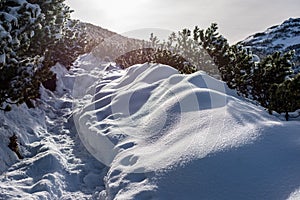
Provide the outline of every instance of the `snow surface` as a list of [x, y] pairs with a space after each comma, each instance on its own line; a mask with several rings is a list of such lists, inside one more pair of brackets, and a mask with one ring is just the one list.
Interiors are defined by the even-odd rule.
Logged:
[[[78, 103], [80, 108], [75, 113], [75, 123], [80, 136], [88, 150], [101, 162], [110, 167], [105, 179], [106, 189], [100, 194], [108, 199], [283, 199], [299, 197], [300, 179], [300, 166], [299, 153], [300, 147], [299, 122], [283, 122], [276, 118], [267, 114], [263, 109], [239, 99], [235, 92], [228, 89], [223, 82], [218, 81], [201, 72], [190, 75], [179, 75], [172, 67], [161, 65], [145, 64], [134, 66], [125, 71], [111, 70], [98, 81], [90, 86], [86, 96]], [[84, 90], [79, 86], [76, 90]]]
[[[58, 75], [58, 79], [59, 87], [57, 92], [53, 93], [41, 87], [42, 99], [37, 102], [37, 108], [33, 109], [28, 109], [25, 104], [18, 107], [14, 106], [11, 112], [4, 113], [0, 113], [0, 133], [2, 140], [0, 140], [0, 199], [7, 200], [12, 199], [33, 200], [47, 199], [51, 200], [56, 199], [90, 199], [104, 189], [103, 178], [107, 169], [87, 152], [82, 144], [74, 127], [74, 122], [70, 117], [72, 110], [72, 105], [73, 99], [70, 86], [72, 75], [66, 73], [65, 69], [60, 65], [56, 65], [53, 69]], [[13, 133], [17, 134], [21, 152], [25, 158], [21, 160], [8, 148], [9, 138]]]
[[[266, 111], [240, 98], [235, 91], [228, 89], [225, 84], [201, 72], [190, 75], [180, 75], [170, 66], [151, 64], [136, 65], [126, 70], [121, 70], [112, 63], [102, 63], [91, 55], [84, 55], [77, 60], [74, 67], [68, 72], [58, 65], [52, 69], [58, 74], [58, 90], [54, 93], [42, 89], [42, 99], [36, 109], [28, 110], [24, 104], [10, 113], [0, 113], [0, 133], [3, 139], [0, 143], [1, 160], [0, 169], [0, 199], [156, 199], [300, 199], [300, 121], [285, 122], [273, 116], [268, 115]], [[22, 143], [21, 150], [26, 159], [20, 160], [7, 147], [9, 137], [15, 132]]]
[[296, 44], [299, 44], [300, 42], [300, 36], [295, 36], [291, 38], [286, 38], [278, 39], [272, 43], [274, 44], [272, 45], [282, 45], [282, 48], [286, 48], [290, 46], [292, 46]]

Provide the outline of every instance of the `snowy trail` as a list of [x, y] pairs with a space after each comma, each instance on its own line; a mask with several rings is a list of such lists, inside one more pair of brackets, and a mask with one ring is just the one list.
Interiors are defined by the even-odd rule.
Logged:
[[[77, 134], [72, 120], [66, 121], [65, 113], [71, 108], [62, 108], [62, 111], [50, 111], [46, 113], [48, 132], [36, 142], [31, 145], [31, 151], [32, 157], [27, 157], [19, 162], [10, 167], [3, 177], [1, 177], [1, 192], [0, 199], [85, 199], [91, 198], [93, 194], [103, 190], [103, 175], [102, 171], [104, 167], [85, 150], [80, 141]], [[51, 114], [54, 118], [50, 118]]]
[[[43, 90], [43, 97], [38, 108], [39, 114], [29, 111], [29, 116], [37, 120], [36, 124], [42, 124], [45, 128], [35, 135], [33, 142], [25, 145], [27, 151], [24, 159], [17, 162], [8, 168], [0, 177], [0, 199], [70, 199], [96, 199], [95, 196], [99, 197], [99, 193], [104, 190], [103, 178], [107, 172], [107, 168], [103, 165], [90, 154], [83, 145], [79, 137], [71, 115], [74, 98], [72, 96], [70, 88], [74, 77], [85, 76], [91, 72], [75, 68], [69, 77], [65, 77], [64, 70], [57, 68], [60, 79], [58, 91], [54, 94], [49, 91]], [[101, 69], [94, 76], [101, 76]]]
[[273, 116], [268, 115], [266, 111], [245, 101], [236, 95], [235, 91], [228, 89], [225, 84], [212, 78], [201, 72], [190, 75], [181, 75], [171, 67], [163, 65], [146, 64], [133, 66], [125, 71], [107, 63], [102, 63], [91, 55], [86, 55], [79, 58], [72, 69], [68, 72], [59, 66], [53, 67], [58, 76], [58, 87], [55, 93], [42, 89], [42, 97], [36, 109], [29, 109], [24, 105], [6, 114], [0, 114], [0, 133], [3, 138], [8, 138], [13, 132], [17, 133], [21, 143], [21, 150], [26, 159], [20, 160], [7, 147], [7, 140], [0, 141], [0, 153], [4, 152], [9, 155], [0, 158], [0, 199], [45, 199], [49, 200], [84, 199], [106, 200], [115, 199], [267, 199], [300, 199], [300, 162], [299, 158], [300, 140], [299, 132], [300, 128], [299, 121], [284, 122]]

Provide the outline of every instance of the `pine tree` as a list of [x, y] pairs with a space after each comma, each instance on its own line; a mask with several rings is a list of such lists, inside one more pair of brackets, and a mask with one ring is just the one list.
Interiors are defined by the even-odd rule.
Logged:
[[290, 85], [290, 97], [289, 97], [291, 102], [290, 105], [289, 111], [292, 112], [293, 112], [300, 109], [300, 73], [299, 73], [294, 77], [293, 77], [291, 82]]
[[229, 64], [231, 59], [232, 55], [229, 49], [230, 46], [225, 38], [217, 32], [218, 27], [216, 23], [213, 23], [209, 28], [205, 30], [200, 30], [197, 26], [195, 29], [193, 33], [194, 33], [194, 40], [205, 49], [214, 62], [218, 67], [220, 74], [222, 80], [228, 83], [229, 88], [235, 88], [234, 85], [229, 84], [229, 80], [233, 80], [232, 73], [232, 66]]
[[284, 83], [286, 79], [292, 72], [292, 68], [293, 64], [291, 60], [293, 56], [293, 51], [289, 51], [291, 52], [285, 53], [282, 57], [280, 52], [276, 52], [273, 54], [268, 56], [260, 62], [258, 67], [253, 71], [252, 95], [253, 99], [258, 101], [263, 106], [271, 110], [277, 110], [274, 105], [278, 104], [274, 102], [271, 102], [277, 100], [270, 97], [276, 93], [275, 87], [278, 89], [283, 87], [283, 85], [279, 86], [280, 84]]
[[279, 113], [285, 113], [286, 118], [288, 121], [288, 113], [296, 110], [300, 108], [299, 103], [299, 90], [299, 75], [294, 78], [289, 78], [292, 73], [293, 64], [291, 61], [294, 54], [293, 50], [282, 55], [280, 52], [276, 52], [268, 56], [260, 62], [254, 61], [254, 57], [250, 51], [239, 45], [234, 45], [230, 46], [225, 38], [218, 33], [216, 24], [212, 24], [207, 30], [200, 30], [197, 26], [194, 32], [194, 40], [198, 41], [213, 59], [215, 63], [220, 71], [222, 80], [226, 82], [229, 87], [236, 90], [241, 95], [252, 99], [258, 102], [270, 112], [275, 111]]
[[[202, 70], [211, 75], [219, 79], [219, 72], [216, 66], [210, 57], [202, 46], [198, 44], [198, 41], [194, 39], [193, 35], [191, 30], [187, 29], [183, 29], [177, 33], [174, 32], [169, 35], [167, 41], [160, 41], [157, 37], [152, 34], [150, 36], [150, 43], [151, 47], [157, 51], [159, 56], [163, 52], [169, 59], [173, 59], [177, 57], [181, 57], [185, 59], [189, 64], [187, 64], [183, 67], [180, 68], [184, 69], [182, 73], [186, 72], [191, 73], [195, 72], [199, 70]], [[164, 60], [161, 56], [159, 60]], [[191, 69], [187, 68], [191, 67]], [[175, 65], [178, 66], [178, 64]]]
[[[39, 28], [39, 22], [42, 18], [39, 6], [24, 1], [8, 0], [3, 0], [0, 5], [0, 39], [1, 43], [0, 54], [2, 58], [0, 62], [0, 107], [1, 109], [4, 103], [21, 103], [25, 101], [26, 96], [30, 96], [30, 91], [26, 88], [30, 85], [30, 81], [34, 75], [34, 71], [39, 67], [38, 63], [39, 63], [40, 56], [38, 55], [24, 56], [28, 50], [30, 45], [30, 41], [35, 33], [32, 30]], [[27, 95], [23, 95], [24, 93], [28, 93]]]
[[300, 74], [291, 79], [288, 79], [284, 81], [284, 82], [280, 84], [276, 84], [276, 83], [271, 86], [270, 95], [270, 103], [268, 106], [269, 111], [273, 110], [279, 113], [285, 113], [285, 116], [286, 120], [289, 120], [289, 112], [293, 112], [299, 109], [300, 109]]
[[39, 96], [39, 91], [40, 83], [51, 77], [50, 67], [58, 61], [56, 52], [59, 48], [65, 48], [57, 45], [62, 41], [62, 38], [66, 39], [69, 36], [65, 34], [71, 11], [69, 7], [64, 4], [64, 0], [51, 0], [47, 1], [39, 0], [3, 0], [0, 4], [0, 67], [0, 108], [7, 110], [7, 104], [19, 104], [26, 102]]
[[86, 27], [83, 23], [81, 23], [77, 20], [68, 20], [65, 26], [64, 25], [63, 37], [57, 42], [55, 46], [55, 50], [52, 55], [55, 60], [55, 62], [58, 62], [69, 68], [74, 61], [78, 58], [78, 56], [87, 52], [90, 52], [97, 44], [87, 38]]

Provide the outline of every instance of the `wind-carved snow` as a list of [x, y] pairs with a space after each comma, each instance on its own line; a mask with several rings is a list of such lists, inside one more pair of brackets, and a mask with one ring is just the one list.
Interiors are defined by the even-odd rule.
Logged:
[[[190, 75], [182, 75], [169, 66], [152, 64], [136, 65], [126, 70], [121, 70], [112, 63], [102, 63], [91, 55], [84, 55], [79, 58], [69, 72], [57, 65], [53, 69], [58, 75], [58, 87], [55, 93], [42, 89], [42, 97], [37, 109], [29, 110], [23, 105], [9, 113], [0, 113], [0, 134], [5, 139], [0, 141], [0, 148], [1, 156], [0, 199], [142, 199], [291, 199], [300, 199], [300, 163], [299, 154], [300, 150], [299, 121], [284, 122], [273, 116], [268, 115], [266, 111], [240, 98], [222, 82], [216, 80], [201, 72]], [[21, 149], [25, 158], [21, 161], [7, 147], [8, 138], [13, 132], [17, 134], [21, 143]]]
[[[228, 89], [224, 83], [216, 80], [201, 72], [190, 75], [179, 75], [176, 70], [168, 66], [152, 64], [134, 65], [125, 71], [116, 70], [108, 71], [95, 83], [88, 87], [88, 94], [78, 101], [79, 106], [75, 106], [75, 124], [82, 140], [89, 152], [101, 162], [110, 167], [105, 179], [107, 189], [100, 194], [108, 199], [261, 199], [285, 199], [296, 192], [300, 186], [300, 161], [297, 153], [300, 147], [299, 122], [282, 122], [272, 116], [268, 115], [266, 111], [239, 98], [234, 91]], [[78, 83], [77, 90], [83, 90]]]
[[[78, 123], [79, 132], [87, 143], [92, 154], [102, 162], [109, 166], [115, 157], [121, 150], [120, 146], [125, 145], [125, 141], [130, 140], [129, 144], [137, 144], [142, 141], [144, 148], [147, 142], [150, 146], [156, 140], [163, 145], [166, 140], [169, 147], [172, 148], [177, 139], [187, 136], [192, 140], [193, 134], [197, 137], [199, 135], [190, 129], [196, 130], [201, 127], [205, 127], [200, 137], [206, 138], [208, 134], [218, 134], [224, 125], [223, 119], [227, 114], [226, 106], [233, 97], [227, 95], [225, 90], [228, 90], [224, 84], [213, 79], [202, 73], [198, 73], [189, 76], [179, 75], [177, 71], [169, 66], [144, 64], [146, 65], [137, 65], [130, 68], [125, 75], [120, 78], [109, 83], [104, 79], [105, 85], [99, 82], [99, 86], [96, 86], [94, 98], [79, 114]], [[211, 118], [217, 116], [212, 116], [211, 109], [217, 110], [221, 118], [215, 131], [210, 128]], [[215, 145], [225, 146], [229, 145], [224, 140], [232, 141], [228, 132], [225, 138], [222, 138], [220, 144], [216, 143]], [[241, 132], [249, 137], [249, 132], [254, 132], [251, 127], [241, 126], [246, 130]], [[148, 163], [153, 166], [166, 165], [160, 161], [164, 159], [157, 159], [157, 163]], [[145, 163], [140, 158], [141, 166], [136, 163], [137, 168], [144, 167]], [[180, 154], [174, 154], [176, 158], [168, 160], [172, 161], [178, 161]], [[173, 142], [171, 136], [175, 136]], [[170, 157], [167, 153], [165, 156]], [[209, 85], [211, 89], [207, 89]], [[152, 152], [148, 150], [144, 152]]]

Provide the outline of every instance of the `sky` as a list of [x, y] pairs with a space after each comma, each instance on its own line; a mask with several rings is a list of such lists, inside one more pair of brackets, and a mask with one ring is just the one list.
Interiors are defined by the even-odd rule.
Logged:
[[126, 35], [133, 36], [142, 32], [148, 36], [154, 30], [160, 30], [167, 33], [175, 31], [176, 32], [185, 28], [192, 28], [197, 25], [203, 29], [207, 28], [212, 22], [216, 22], [219, 27], [219, 32], [227, 38], [231, 44], [244, 39], [248, 36], [254, 33], [264, 31], [269, 27], [278, 24], [291, 17], [300, 17], [300, 0], [212, 0], [145, 0], [67, 0], [66, 2], [74, 11], [71, 17], [87, 22], [91, 23], [121, 34]]

